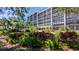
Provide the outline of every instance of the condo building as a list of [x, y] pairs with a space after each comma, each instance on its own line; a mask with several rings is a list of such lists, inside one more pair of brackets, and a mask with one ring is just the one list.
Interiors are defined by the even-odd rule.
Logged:
[[[41, 11], [36, 11], [29, 15], [28, 16], [28, 20], [31, 20], [34, 26], [35, 26], [39, 29], [41, 30], [45, 28], [49, 28], [58, 29], [64, 25], [64, 13], [63, 12], [59, 13], [58, 13], [54, 10], [57, 8], [53, 7], [55, 8], [51, 7], [49, 8], [47, 8]], [[66, 26], [70, 27], [69, 28], [78, 30], [79, 28], [79, 14], [75, 14], [77, 15], [67, 15], [66, 20]]]

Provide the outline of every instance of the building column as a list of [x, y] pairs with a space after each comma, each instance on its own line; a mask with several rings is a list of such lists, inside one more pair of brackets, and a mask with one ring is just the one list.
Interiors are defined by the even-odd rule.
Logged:
[[66, 28], [66, 23], [67, 19], [66, 15], [66, 11], [64, 9], [64, 31]]
[[53, 22], [52, 21], [52, 6], [51, 9], [51, 27]]
[[37, 14], [37, 28], [38, 26], [38, 12]]

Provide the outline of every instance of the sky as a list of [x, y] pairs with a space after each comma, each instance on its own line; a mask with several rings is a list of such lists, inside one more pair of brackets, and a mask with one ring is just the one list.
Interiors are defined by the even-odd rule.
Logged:
[[30, 7], [29, 13], [33, 12], [37, 10], [41, 11], [42, 10], [48, 7]]

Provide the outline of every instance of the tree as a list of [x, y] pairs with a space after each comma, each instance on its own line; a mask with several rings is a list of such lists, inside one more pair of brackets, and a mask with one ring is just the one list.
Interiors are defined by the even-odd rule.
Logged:
[[27, 21], [26, 23], [27, 27], [29, 27], [33, 25], [32, 22], [33, 21]]
[[0, 27], [1, 25], [2, 29], [6, 29], [6, 24], [7, 26], [6, 19], [0, 19]]
[[10, 17], [9, 20], [10, 23], [9, 24], [12, 28], [13, 29], [18, 28], [18, 29], [23, 27], [23, 23], [22, 25], [18, 18], [14, 17]]
[[12, 11], [12, 15], [16, 15], [19, 19], [19, 20], [23, 20], [24, 22], [25, 18], [24, 18], [26, 14], [27, 13], [28, 13], [29, 8], [23, 7], [9, 7], [6, 9], [10, 9]]
[[77, 14], [79, 13], [79, 11], [78, 13], [79, 8], [75, 7], [57, 7], [55, 11], [59, 13], [61, 13], [62, 12], [64, 16], [64, 31], [66, 28], [66, 22], [67, 18], [66, 20], [67, 16], [67, 15], [71, 15], [72, 13], [72, 15]]
[[1, 18], [0, 20], [0, 29], [2, 29], [4, 24]]
[[37, 30], [37, 28], [33, 25], [32, 21], [27, 21], [26, 24], [28, 29], [32, 32], [36, 32]]
[[17, 21], [21, 24], [24, 24], [25, 19], [26, 21], [25, 17], [28, 12], [29, 8], [25, 7], [0, 7], [0, 12], [3, 16], [3, 18], [5, 18], [4, 15], [4, 12], [5, 14], [7, 10], [7, 17], [6, 18], [8, 18], [9, 20], [9, 15], [12, 17], [18, 17], [16, 18], [20, 21]]

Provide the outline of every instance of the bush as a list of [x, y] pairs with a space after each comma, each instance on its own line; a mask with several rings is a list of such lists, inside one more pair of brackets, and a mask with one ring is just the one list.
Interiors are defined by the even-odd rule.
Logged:
[[44, 41], [44, 45], [48, 47], [49, 48], [51, 49], [49, 50], [58, 50], [59, 48], [59, 39], [56, 35], [53, 39], [46, 39], [48, 40]]
[[30, 26], [29, 28], [30, 32], [37, 32], [37, 28], [33, 26]]
[[48, 39], [49, 40], [44, 41], [44, 45], [48, 48], [50, 48], [50, 50], [54, 49], [54, 44], [52, 40]]
[[42, 30], [46, 33], [50, 33], [54, 31], [55, 30], [51, 27], [46, 27], [46, 28]]
[[39, 38], [35, 37], [30, 37], [29, 39], [31, 42], [32, 47], [34, 48], [37, 47], [35, 48], [40, 47], [42, 46], [42, 42]]
[[59, 48], [59, 36], [55, 36], [53, 40], [52, 40], [54, 44], [54, 50], [58, 50]]
[[6, 39], [9, 43], [13, 44], [18, 43], [18, 42], [20, 38], [23, 34], [24, 33], [18, 32], [13, 32], [8, 34], [8, 38]]
[[76, 35], [79, 35], [79, 30], [74, 31], [78, 34]]
[[75, 50], [79, 50], [79, 42], [73, 40], [69, 41], [67, 40], [66, 39], [65, 44], [66, 42], [69, 47], [74, 49]]
[[61, 38], [60, 42], [61, 41], [66, 44], [68, 45], [64, 45], [69, 47], [70, 47], [70, 48], [78, 50], [79, 49], [79, 45], [78, 34], [74, 31], [67, 31], [63, 32], [60, 32], [60, 40]]
[[8, 30], [4, 29], [2, 30], [0, 30], [0, 35], [6, 35], [8, 32]]
[[0, 31], [0, 35], [4, 34], [3, 33], [3, 31]]
[[24, 34], [21, 32], [11, 32], [13, 33], [9, 33], [9, 37], [10, 37], [14, 39], [19, 40], [19, 38]]
[[77, 39], [77, 35], [76, 32], [60, 32], [60, 39], [65, 40], [70, 39], [72, 40], [75, 39], [73, 40]]
[[42, 40], [50, 39], [54, 38], [54, 35], [50, 33], [40, 32], [33, 32], [35, 33], [31, 33], [30, 36], [35, 36], [41, 39]]
[[22, 32], [20, 29], [16, 28], [12, 29], [9, 29], [9, 32]]
[[33, 36], [29, 36], [29, 34], [22, 36], [20, 40], [19, 39], [19, 44], [22, 46], [31, 46], [32, 48], [36, 47], [40, 47], [42, 44], [41, 40], [37, 37]]
[[30, 32], [30, 30], [25, 30], [25, 32]]
[[16, 40], [10, 37], [9, 37], [6, 39], [9, 43], [14, 44], [16, 43]]
[[[25, 34], [20, 38], [19, 43], [21, 46], [26, 46], [27, 41], [26, 43], [27, 39], [28, 41], [29, 34], [25, 33], [27, 34]], [[29, 44], [30, 44], [30, 43], [29, 42]]]
[[71, 30], [67, 25], [66, 27], [62, 26], [59, 28], [59, 31], [71, 31]]

